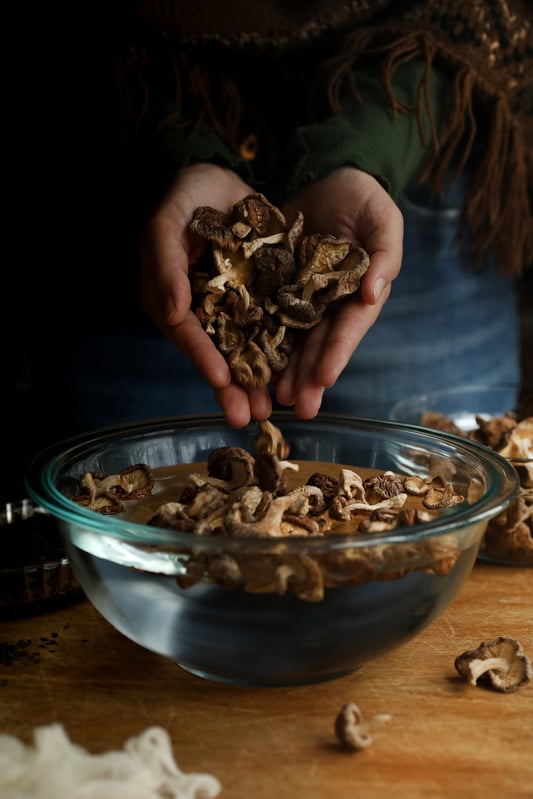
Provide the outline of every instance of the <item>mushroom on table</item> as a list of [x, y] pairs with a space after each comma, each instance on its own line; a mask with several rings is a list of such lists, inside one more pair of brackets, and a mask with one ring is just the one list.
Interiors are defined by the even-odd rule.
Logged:
[[336, 737], [341, 745], [347, 749], [357, 751], [364, 749], [371, 745], [373, 741], [372, 730], [379, 725], [391, 719], [390, 714], [377, 714], [369, 721], [365, 721], [359, 706], [352, 702], [348, 702], [342, 706], [335, 720], [334, 728]]
[[455, 659], [455, 668], [460, 675], [468, 680], [471, 685], [477, 685], [478, 681], [483, 682], [497, 691], [505, 693], [513, 692], [529, 682], [531, 675], [531, 663], [518, 641], [510, 637], [501, 636], [493, 640], [482, 642], [478, 647], [464, 652]]

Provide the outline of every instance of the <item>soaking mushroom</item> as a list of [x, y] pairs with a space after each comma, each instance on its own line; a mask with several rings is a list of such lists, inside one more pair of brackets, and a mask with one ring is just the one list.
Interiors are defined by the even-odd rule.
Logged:
[[87, 472], [81, 476], [79, 481], [81, 492], [78, 496], [73, 497], [73, 501], [80, 505], [106, 515], [112, 515], [122, 512], [124, 508], [121, 500], [131, 500], [146, 496], [152, 492], [154, 484], [153, 472], [147, 464], [135, 464], [123, 469], [119, 473], [108, 475], [97, 472]]
[[284, 537], [292, 535], [309, 535], [309, 529], [312, 525], [311, 534], [317, 534], [319, 530], [318, 524], [313, 522], [308, 516], [313, 495], [321, 490], [310, 486], [304, 486], [283, 496], [279, 496], [272, 499], [267, 506], [265, 511], [257, 516], [250, 518], [249, 514], [242, 514], [241, 502], [234, 503], [226, 515], [224, 525], [227, 532], [234, 536], [257, 537]]
[[243, 448], [235, 446], [225, 446], [211, 450], [207, 461], [208, 477], [217, 479], [217, 486], [230, 491], [237, 487], [251, 485], [254, 481], [254, 458], [248, 451]]
[[[175, 496], [165, 490], [165, 501], [158, 508], [150, 501], [147, 524], [204, 538], [202, 545], [188, 550], [183, 562], [184, 571], [175, 579], [181, 588], [189, 588], [206, 579], [230, 590], [240, 587], [251, 593], [290, 593], [305, 601], [320, 602], [326, 589], [403, 576], [406, 572], [396, 562], [403, 557], [396, 546], [344, 548], [323, 552], [313, 544], [330, 533], [343, 532], [344, 522], [350, 520], [350, 533], [370, 534], [425, 522], [439, 515], [436, 510], [429, 514], [421, 508], [404, 507], [408, 493], [422, 498], [433, 488], [444, 490], [446, 483], [442, 478], [417, 478], [409, 492], [406, 487], [415, 477], [406, 478], [387, 470], [364, 478], [355, 469], [339, 466], [337, 475], [315, 472], [306, 481], [297, 479], [300, 463], [289, 460], [290, 445], [279, 428], [268, 420], [258, 423], [258, 431], [251, 451], [237, 446], [226, 446], [211, 450], [203, 464], [189, 464], [199, 470], [180, 474]], [[99, 513], [128, 512], [121, 500], [135, 497], [137, 491], [152, 493], [153, 475], [147, 466], [138, 464], [112, 476], [95, 472], [87, 473], [80, 481], [83, 493], [73, 500]], [[405, 545], [405, 552], [420, 552], [420, 568], [439, 574], [448, 574], [460, 553], [454, 536], [443, 537], [434, 543], [411, 542]], [[250, 555], [237, 546], [235, 552], [223, 554], [208, 541], [210, 537], [239, 539], [254, 538], [259, 548]], [[285, 542], [292, 538], [308, 539], [310, 543], [309, 552], [292, 552]]]

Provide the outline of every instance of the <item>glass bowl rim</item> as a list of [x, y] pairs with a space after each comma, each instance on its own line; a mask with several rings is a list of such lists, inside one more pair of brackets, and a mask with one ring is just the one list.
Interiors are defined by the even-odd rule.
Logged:
[[[268, 419], [280, 427], [283, 420], [300, 425], [328, 424], [357, 425], [363, 432], [383, 434], [394, 431], [415, 436], [418, 441], [436, 442], [454, 449], [471, 458], [489, 474], [489, 489], [481, 498], [468, 505], [455, 507], [452, 514], [443, 514], [431, 521], [366, 536], [360, 533], [329, 533], [323, 536], [294, 538], [279, 537], [251, 538], [209, 535], [197, 536], [191, 533], [160, 528], [110, 515], [104, 515], [75, 504], [55, 486], [51, 476], [51, 469], [58, 469], [77, 453], [99, 442], [111, 441], [127, 434], [149, 435], [199, 425], [222, 425], [231, 430], [222, 414], [196, 414], [167, 417], [105, 427], [58, 441], [37, 453], [28, 465], [24, 480], [26, 490], [31, 499], [63, 522], [83, 527], [84, 531], [114, 537], [129, 545], [183, 546], [187, 550], [222, 550], [230, 552], [277, 552], [294, 553], [314, 551], [330, 551], [347, 548], [366, 549], [386, 545], [419, 542], [449, 534], [491, 518], [507, 508], [518, 495], [519, 481], [517, 472], [508, 460], [486, 446], [457, 435], [394, 420], [321, 412], [312, 420], [299, 419], [294, 412], [275, 410]], [[253, 421], [242, 430], [259, 424]], [[501, 496], [505, 485], [508, 493]]]
[[533, 387], [519, 382], [504, 382], [497, 383], [468, 383], [425, 391], [415, 392], [404, 396], [400, 399], [395, 401], [389, 410], [387, 419], [390, 421], [399, 421], [395, 418], [394, 413], [398, 408], [403, 407], [415, 402], [418, 403], [440, 397], [448, 397], [459, 396], [468, 393], [484, 394], [488, 396], [489, 392], [502, 392], [517, 391], [519, 396], [523, 394], [530, 395], [533, 393]]
[[[418, 404], [436, 399], [441, 396], [448, 397], [459, 396], [466, 393], [484, 393], [498, 391], [506, 392], [514, 390], [518, 390], [519, 395], [524, 393], [528, 395], [533, 394], [533, 387], [519, 383], [503, 382], [494, 384], [482, 384], [478, 383], [468, 384], [410, 394], [395, 402], [390, 409], [388, 417], [389, 421], [407, 425], [408, 424], [420, 427], [424, 429], [432, 429], [414, 422], [405, 422], [395, 416], [397, 409], [406, 408], [413, 403]], [[533, 458], [514, 456], [502, 456], [512, 464], [523, 466], [532, 463]]]

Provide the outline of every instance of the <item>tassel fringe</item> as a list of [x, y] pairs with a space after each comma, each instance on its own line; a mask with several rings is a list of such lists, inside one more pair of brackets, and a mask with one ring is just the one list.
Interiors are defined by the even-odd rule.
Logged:
[[[430, 180], [434, 193], [441, 194], [450, 178], [450, 171], [453, 164], [452, 182], [460, 175], [472, 154], [478, 131], [474, 106], [476, 100], [482, 100], [487, 114], [487, 142], [484, 154], [475, 161], [461, 220], [461, 242], [471, 241], [471, 252], [462, 254], [474, 257], [474, 268], [481, 268], [493, 254], [502, 273], [518, 275], [533, 264], [533, 206], [528, 181], [527, 148], [523, 129], [515, 115], [506, 96], [494, 95], [473, 69], [441, 49], [431, 37], [410, 33], [386, 44], [375, 44], [376, 31], [362, 30], [350, 36], [348, 46], [343, 53], [328, 65], [328, 97], [333, 112], [341, 112], [341, 96], [349, 89], [358, 98], [356, 80], [357, 64], [364, 59], [379, 57], [383, 60], [382, 79], [394, 113], [416, 113], [422, 142], [427, 146], [431, 144], [429, 157], [419, 177], [419, 182]], [[429, 99], [429, 78], [432, 65], [437, 57], [453, 66], [455, 73], [450, 113], [444, 130], [438, 136]], [[406, 62], [423, 56], [426, 64], [424, 77], [419, 88], [416, 110], [394, 96], [393, 75]], [[427, 142], [423, 121], [429, 122], [432, 142]]]

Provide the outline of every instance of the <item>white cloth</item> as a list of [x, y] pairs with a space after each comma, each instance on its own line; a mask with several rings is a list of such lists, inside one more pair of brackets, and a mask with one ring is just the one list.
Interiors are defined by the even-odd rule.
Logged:
[[123, 750], [94, 755], [70, 741], [62, 725], [54, 724], [34, 729], [34, 745], [26, 745], [17, 738], [7, 734], [0, 734], [0, 799], [115, 799], [162, 799], [212, 799], [220, 793], [221, 785], [215, 777], [202, 773], [183, 773], [176, 765], [169, 736], [164, 728], [152, 727], [126, 742]]

